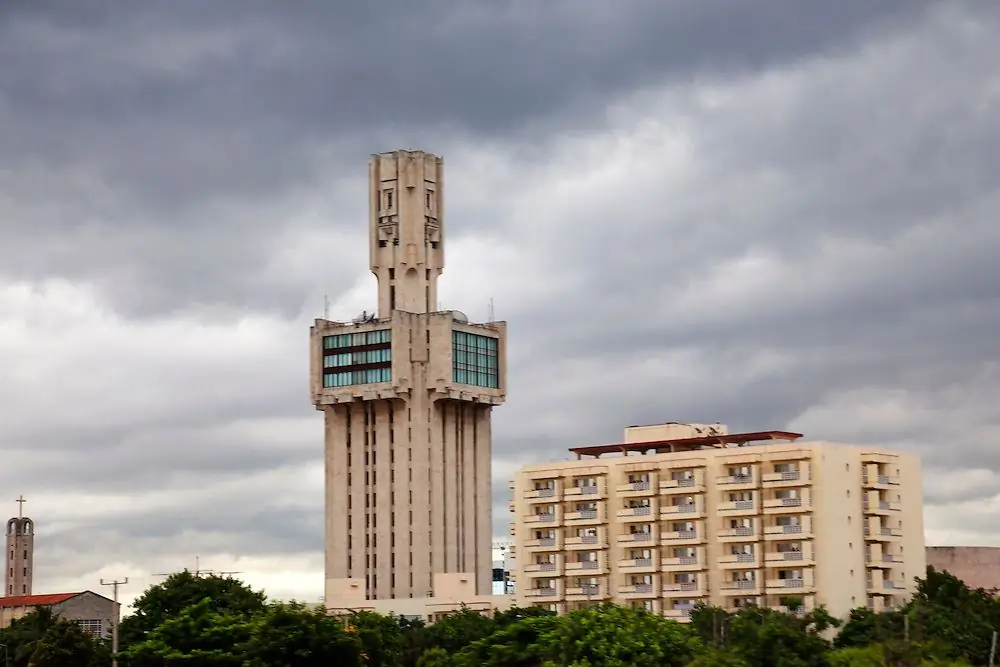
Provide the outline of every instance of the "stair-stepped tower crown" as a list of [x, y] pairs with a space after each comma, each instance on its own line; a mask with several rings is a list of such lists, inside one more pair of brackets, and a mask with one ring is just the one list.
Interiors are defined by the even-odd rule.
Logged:
[[369, 163], [370, 175], [370, 242], [371, 269], [377, 278], [379, 287], [378, 312], [380, 317], [387, 317], [394, 309], [414, 313], [427, 313], [437, 309], [437, 280], [444, 267], [443, 191], [443, 159], [421, 151], [397, 151], [372, 156]]

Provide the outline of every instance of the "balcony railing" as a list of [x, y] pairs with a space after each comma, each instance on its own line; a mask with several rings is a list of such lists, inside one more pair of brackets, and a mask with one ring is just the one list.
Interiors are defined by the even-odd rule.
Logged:
[[638, 506], [636, 507], [628, 507], [618, 512], [618, 515], [623, 517], [632, 516], [648, 516], [652, 514], [652, 506]]
[[752, 474], [738, 474], [736, 475], [732, 475], [720, 477], [716, 480], [718, 484], [744, 484], [753, 482], [753, 478]]
[[800, 524], [793, 524], [789, 525], [785, 525], [771, 526], [767, 528], [767, 533], [778, 534], [797, 534], [803, 532], [803, 526]]
[[630, 482], [632, 491], [649, 491], [651, 488], [651, 481], [633, 481], [635, 482]]
[[527, 594], [530, 597], [552, 597], [558, 595], [558, 588], [554, 587], [542, 587], [536, 588], [528, 589]]
[[749, 590], [756, 589], [758, 586], [757, 582], [753, 580], [745, 581], [744, 579], [739, 581], [729, 581], [722, 584], [721, 588], [727, 590]]
[[663, 534], [663, 540], [688, 540], [697, 539], [698, 535], [696, 530], [683, 530], [681, 531], [668, 531]]

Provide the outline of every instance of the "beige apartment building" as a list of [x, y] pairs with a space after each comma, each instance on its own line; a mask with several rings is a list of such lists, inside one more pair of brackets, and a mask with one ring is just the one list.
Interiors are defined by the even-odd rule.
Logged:
[[782, 609], [799, 600], [803, 612], [822, 604], [840, 618], [859, 605], [881, 610], [901, 603], [914, 592], [914, 578], [925, 573], [921, 475], [919, 457], [867, 447], [800, 440], [802, 434], [783, 432], [729, 434], [724, 426], [668, 424], [628, 428], [622, 444], [572, 449], [578, 460], [532, 465], [520, 470], [513, 483], [513, 528], [516, 551], [516, 592], [519, 604], [544, 606], [562, 612], [605, 601], [642, 607], [682, 622], [698, 602], [734, 609], [750, 604]]
[[[437, 281], [445, 266], [444, 183], [443, 160], [420, 151], [398, 151], [370, 157], [369, 264], [378, 281], [378, 310], [345, 323], [319, 318], [311, 328], [311, 396], [315, 407], [324, 413], [326, 474], [325, 603], [330, 610], [364, 608], [371, 600], [453, 597], [459, 589], [467, 596], [489, 596], [492, 584], [491, 477], [491, 415], [493, 407], [504, 403], [506, 388], [506, 326], [505, 322], [471, 323], [461, 312], [437, 310]], [[463, 575], [465, 584], [455, 589], [455, 579], [436, 575]]]

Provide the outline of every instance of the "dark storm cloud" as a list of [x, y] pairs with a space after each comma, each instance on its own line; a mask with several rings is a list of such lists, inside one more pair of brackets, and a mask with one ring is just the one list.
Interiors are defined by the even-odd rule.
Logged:
[[[662, 2], [649, 0], [621, 12], [602, 2], [501, 3], [369, 3], [348, 8], [297, 4], [118, 3], [17, 5], [0, 25], [0, 128], [0, 163], [10, 174], [8, 201], [0, 200], [3, 224], [36, 227], [5, 247], [3, 270], [8, 276], [60, 275], [97, 282], [115, 304], [131, 312], [149, 314], [172, 308], [260, 306], [290, 314], [298, 312], [305, 288], [301, 278], [267, 270], [274, 244], [308, 229], [325, 229], [324, 242], [335, 247], [338, 232], [363, 220], [363, 204], [329, 186], [348, 174], [362, 176], [361, 160], [390, 137], [415, 140], [446, 128], [500, 135], [540, 124], [561, 126], [599, 115], [602, 102], [634, 86], [706, 74], [736, 74], [821, 53], [838, 53], [882, 26], [906, 24], [926, 3], [896, 0], [874, 6], [860, 1], [807, 7], [794, 0], [776, 0], [765, 7], [743, 3]], [[335, 284], [348, 279], [333, 261], [329, 276]], [[316, 213], [306, 219], [296, 204]]]

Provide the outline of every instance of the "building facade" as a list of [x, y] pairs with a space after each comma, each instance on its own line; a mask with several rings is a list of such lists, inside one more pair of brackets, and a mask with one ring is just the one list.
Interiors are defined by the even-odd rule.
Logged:
[[51, 608], [55, 614], [65, 619], [77, 622], [84, 630], [98, 637], [109, 638], [114, 625], [119, 619], [120, 605], [108, 598], [89, 591], [72, 593], [18, 596], [0, 598], [0, 628], [6, 628], [14, 621], [34, 611], [39, 607]]
[[822, 604], [841, 618], [858, 605], [880, 610], [900, 604], [914, 592], [914, 578], [925, 572], [920, 462], [916, 456], [851, 445], [799, 441], [800, 434], [784, 432], [729, 434], [724, 426], [670, 424], [627, 429], [623, 444], [574, 449], [578, 460], [528, 466], [520, 471], [513, 483], [514, 532], [516, 548], [516, 590], [519, 604], [542, 605], [561, 612], [604, 601], [641, 607], [684, 622], [698, 602], [736, 609], [749, 604], [806, 611]]
[[[10, 596], [32, 595], [33, 570], [34, 524], [33, 520], [24, 516], [19, 510], [19, 515], [8, 520], [6, 527], [6, 559], [4, 596]], [[17, 501], [23, 506], [23, 497]]]
[[417, 151], [400, 151], [371, 156], [369, 247], [371, 269], [378, 281], [378, 310], [347, 323], [320, 319], [311, 328], [311, 400], [325, 417], [326, 500], [325, 599], [328, 609], [357, 605], [359, 589], [363, 600], [435, 597], [435, 574], [466, 574], [476, 595], [488, 595], [491, 589], [491, 415], [493, 407], [504, 403], [506, 387], [506, 323], [500, 322], [473, 324], [459, 311], [437, 311], [437, 281], [445, 266], [444, 177], [442, 158]]
[[970, 588], [980, 588], [992, 592], [1000, 591], [1000, 547], [930, 546], [926, 548], [926, 564], [940, 571], [946, 571], [959, 578]]

